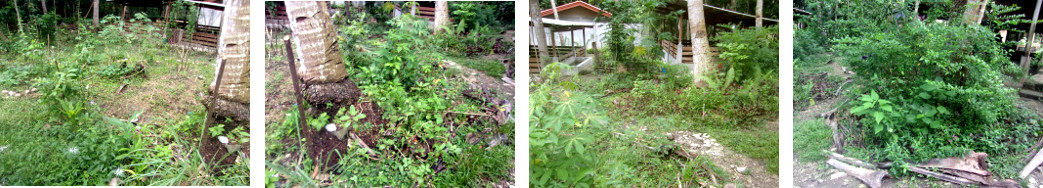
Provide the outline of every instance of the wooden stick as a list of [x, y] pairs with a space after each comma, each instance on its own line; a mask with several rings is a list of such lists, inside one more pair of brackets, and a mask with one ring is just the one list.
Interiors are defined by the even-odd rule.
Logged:
[[[221, 80], [223, 76], [223, 72], [225, 67], [224, 59], [220, 59], [222, 60], [218, 63], [218, 70], [217, 75], [215, 79], [214, 96], [219, 95]], [[202, 141], [206, 134], [207, 128], [206, 130], [206, 125], [212, 121], [213, 121], [213, 110], [207, 110], [207, 114], [203, 124], [201, 128], [202, 132], [200, 142], [200, 148], [202, 148]], [[209, 101], [211, 107], [213, 107], [217, 100], [216, 96], [213, 100]]]
[[304, 109], [304, 105], [302, 100], [300, 84], [299, 83], [299, 78], [296, 72], [295, 58], [292, 50], [292, 46], [289, 35], [283, 37], [286, 44], [286, 52], [288, 64], [290, 68], [291, 79], [294, 86], [294, 88], [299, 115], [299, 126], [306, 126], [306, 113]]

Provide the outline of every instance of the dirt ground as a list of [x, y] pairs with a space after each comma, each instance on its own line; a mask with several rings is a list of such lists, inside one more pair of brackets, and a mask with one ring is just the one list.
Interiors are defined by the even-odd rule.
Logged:
[[[761, 162], [733, 151], [719, 144], [709, 134], [703, 133], [696, 133], [689, 131], [677, 131], [665, 133], [667, 137], [673, 138], [673, 141], [684, 148], [690, 153], [707, 157], [715, 164], [723, 169], [730, 174], [732, 178], [741, 183], [747, 187], [778, 187], [779, 176], [771, 173], [766, 170], [766, 166]], [[778, 122], [767, 122], [766, 125], [776, 130], [778, 129]]]

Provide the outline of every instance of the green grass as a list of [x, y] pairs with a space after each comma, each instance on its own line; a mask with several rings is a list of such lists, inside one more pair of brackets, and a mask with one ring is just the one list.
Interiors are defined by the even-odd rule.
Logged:
[[505, 72], [505, 68], [501, 62], [495, 60], [479, 59], [466, 58], [460, 57], [450, 58], [453, 61], [462, 65], [485, 73], [485, 74], [494, 78], [498, 78], [502, 77]]
[[821, 161], [826, 159], [826, 155], [823, 155], [822, 151], [828, 149], [831, 143], [832, 137], [832, 131], [823, 119], [816, 119], [814, 120], [806, 121], [797, 123], [794, 127], [794, 143], [793, 147], [800, 160], [809, 162], [814, 161]]
[[[68, 102], [84, 104], [83, 116], [69, 119], [50, 113], [58, 107], [42, 104], [39, 95], [0, 99], [0, 146], [9, 146], [0, 152], [0, 185], [107, 185], [112, 178], [119, 178], [121, 185], [169, 185], [174, 186], [197, 185], [249, 185], [248, 166], [246, 162], [229, 166], [220, 172], [211, 172], [215, 167], [201, 158], [198, 132], [204, 112], [203, 105], [170, 104], [181, 97], [183, 101], [199, 101], [197, 93], [205, 90], [205, 84], [188, 85], [176, 80], [166, 80], [171, 83], [145, 85], [149, 81], [173, 77], [196, 80], [198, 75], [204, 80], [213, 80], [212, 55], [190, 53], [183, 58], [162, 46], [143, 45], [139, 42], [103, 44], [89, 50], [95, 62], [85, 63], [78, 55], [81, 49], [73, 49], [79, 41], [69, 38], [59, 40], [53, 47], [40, 48], [41, 57], [35, 58], [13, 53], [0, 53], [0, 89], [23, 90], [31, 88], [38, 78], [51, 76], [55, 64], [60, 64], [62, 69], [80, 69], [80, 77], [68, 82], [79, 88], [82, 96], [61, 99]], [[146, 63], [146, 78], [134, 77], [124, 78], [120, 75], [101, 75], [103, 69], [123, 60]], [[128, 122], [146, 111], [131, 112], [129, 108], [120, 110], [106, 104], [125, 104], [133, 102], [129, 98], [151, 101], [133, 105], [152, 106], [148, 108], [148, 121], [135, 124]], [[114, 92], [124, 83], [130, 88], [158, 91], [159, 95]], [[51, 88], [39, 88], [38, 93], [47, 93]], [[82, 122], [75, 125], [70, 122]]]

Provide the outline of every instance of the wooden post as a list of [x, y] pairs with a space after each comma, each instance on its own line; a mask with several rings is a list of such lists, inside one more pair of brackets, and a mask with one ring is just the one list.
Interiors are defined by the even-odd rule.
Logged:
[[568, 46], [573, 47], [575, 47], [574, 42], [575, 44], [575, 32], [574, 32], [575, 30], [570, 28], [570, 45]]
[[558, 57], [558, 44], [557, 40], [554, 39], [554, 29], [551, 29], [551, 53], [554, 53], [554, 57]]
[[585, 33], [586, 27], [583, 27], [581, 31], [582, 31], [583, 39], [583, 46], [582, 44], [584, 51], [586, 50], [586, 46], [587, 42], [586, 35]]
[[[215, 86], [213, 92], [216, 96], [219, 91], [222, 78], [225, 66], [223, 58], [218, 64], [218, 71], [215, 80]], [[202, 132], [201, 137], [205, 137], [202, 135], [206, 135], [207, 128], [205, 127], [214, 121], [213, 110], [208, 109], [207, 112], [204, 123], [201, 128]], [[217, 103], [216, 100], [221, 100], [216, 97], [212, 97], [210, 101], [206, 101], [211, 104], [210, 105], [211, 108], [215, 107]], [[200, 139], [200, 148], [204, 139]]]
[[682, 15], [679, 15], [678, 29], [678, 33], [677, 46], [675, 51], [674, 52], [675, 61], [679, 64], [683, 64], [683, 35], [684, 31], [683, 28], [683, 24], [684, 20]]
[[285, 42], [287, 58], [290, 69], [291, 79], [294, 86], [294, 90], [299, 114], [298, 128], [301, 126], [307, 126], [306, 121], [306, 116], [302, 99], [301, 90], [299, 81], [300, 79], [296, 72], [295, 58], [293, 54], [292, 46], [289, 35], [283, 37], [283, 39]]

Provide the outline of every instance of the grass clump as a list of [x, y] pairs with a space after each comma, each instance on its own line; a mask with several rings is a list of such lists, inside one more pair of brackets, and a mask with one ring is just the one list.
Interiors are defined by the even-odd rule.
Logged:
[[800, 159], [804, 161], [818, 161], [825, 160], [826, 156], [821, 152], [828, 149], [831, 143], [832, 137], [832, 132], [824, 120], [820, 119], [815, 120], [800, 122], [794, 126], [794, 148], [800, 148], [796, 152]]

